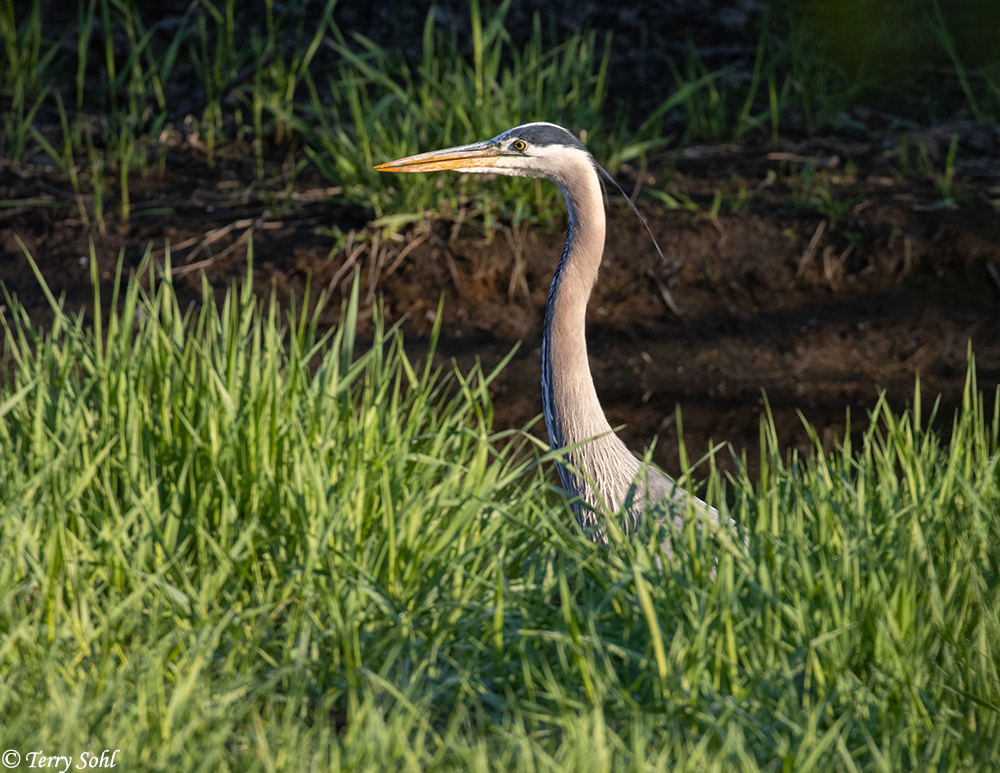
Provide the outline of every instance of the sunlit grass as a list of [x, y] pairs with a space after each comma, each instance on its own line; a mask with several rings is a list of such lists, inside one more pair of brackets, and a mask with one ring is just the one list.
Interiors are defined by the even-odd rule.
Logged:
[[659, 535], [651, 522], [635, 538], [597, 547], [580, 534], [533, 452], [513, 453], [522, 436], [492, 431], [488, 373], [445, 373], [405, 357], [398, 333], [380, 329], [363, 352], [356, 342], [357, 290], [346, 303], [341, 325], [322, 334], [314, 308], [283, 314], [246, 284], [217, 303], [207, 286], [200, 309], [182, 310], [170, 284], [154, 270], [124, 283], [107, 320], [93, 327], [57, 311], [51, 331], [35, 330], [13, 298], [5, 298], [3, 360], [10, 375], [0, 389], [0, 745], [61, 753], [119, 747], [128, 768], [495, 770], [994, 770], [1000, 762], [1000, 483], [997, 396], [990, 412], [972, 377], [945, 445], [918, 402], [901, 416], [879, 403], [859, 444], [801, 456], [780, 451], [772, 423], [763, 423], [761, 478], [722, 479], [708, 466], [708, 497], [751, 531], [748, 556], [690, 524], [674, 541], [683, 548], [658, 571]]
[[[310, 83], [313, 110], [301, 127], [309, 140], [307, 153], [328, 178], [343, 183], [354, 196], [368, 201], [380, 217], [390, 203], [394, 218], [444, 205], [452, 215], [466, 207], [489, 218], [495, 209], [516, 223], [539, 214], [550, 219], [560, 206], [558, 194], [531, 180], [511, 179], [483, 186], [480, 180], [438, 175], [384, 175], [372, 170], [375, 164], [426, 150], [488, 139], [506, 129], [529, 121], [546, 120], [562, 124], [587, 137], [595, 153], [602, 156], [621, 147], [605, 135], [603, 109], [607, 93], [607, 71], [610, 54], [610, 37], [599, 42], [594, 33], [574, 35], [560, 45], [546, 50], [542, 43], [540, 18], [536, 14], [533, 39], [521, 50], [512, 45], [503, 25], [507, 2], [490, 17], [483, 20], [476, 0], [471, 3], [474, 49], [472, 62], [465, 62], [459, 52], [459, 39], [434, 33], [433, 15], [428, 15], [423, 34], [423, 56], [419, 65], [413, 69], [400, 57], [355, 34], [364, 52], [355, 54], [344, 37], [330, 43], [345, 61], [336, 78], [331, 77], [322, 88]], [[511, 213], [503, 201], [516, 201]]]
[[[4, 297], [0, 400], [0, 745], [57, 754], [121, 747], [128, 769], [681, 770], [996, 770], [1000, 765], [1000, 396], [985, 406], [971, 367], [965, 399], [944, 444], [918, 402], [903, 416], [877, 405], [860, 445], [787, 456], [765, 422], [760, 480], [704, 472], [709, 499], [751, 531], [749, 556], [692, 526], [674, 540], [684, 548], [659, 572], [656, 525], [602, 548], [582, 537], [526, 437], [492, 431], [488, 373], [446, 373], [406, 358], [398, 334], [378, 327], [363, 353], [356, 344], [357, 290], [334, 331], [320, 331], [317, 308], [284, 313], [245, 285], [186, 310], [156, 269], [116, 286], [110, 317], [90, 325], [57, 309], [52, 330], [37, 330], [14, 298]], [[551, 119], [587, 132], [588, 145], [610, 166], [664, 145], [669, 131], [681, 142], [777, 135], [791, 113], [819, 132], [854, 98], [846, 76], [795, 39], [779, 50], [762, 34], [749, 85], [710, 71], [693, 52], [677, 66], [677, 91], [626, 140], [619, 117], [608, 115], [608, 40], [583, 31], [545, 49], [539, 32], [521, 48], [510, 44], [501, 7], [487, 17], [470, 5], [476, 39], [471, 60], [427, 22], [417, 64], [335, 28], [330, 1], [305, 16], [268, 2], [255, 34], [241, 40], [234, 1], [199, 3], [162, 51], [133, 3], [81, 2], [76, 57], [41, 33], [42, 3], [0, 0], [5, 153], [12, 163], [42, 152], [69, 180], [84, 224], [102, 228], [107, 212], [129, 219], [129, 176], [153, 170], [162, 158], [161, 133], [178, 120], [163, 96], [167, 85], [196, 71], [205, 98], [191, 109], [209, 163], [245, 139], [253, 143], [258, 177], [280, 148], [299, 166], [305, 158], [393, 227], [443, 203], [448, 216], [546, 220], [559, 208], [554, 193], [533, 182], [377, 176], [370, 166], [391, 157], [483, 138], [524, 120]], [[1000, 104], [993, 69], [960, 84], [979, 118]], [[834, 218], [842, 205], [806, 184], [801, 202]], [[953, 196], [954, 149], [942, 175], [930, 168], [944, 199]], [[58, 135], [43, 133], [35, 117], [46, 104], [58, 114]], [[101, 88], [85, 93], [85, 73], [102, 71]], [[338, 54], [339, 68], [316, 67], [329, 50]], [[951, 37], [941, 41], [962, 73]], [[664, 193], [670, 206], [697, 206]]]

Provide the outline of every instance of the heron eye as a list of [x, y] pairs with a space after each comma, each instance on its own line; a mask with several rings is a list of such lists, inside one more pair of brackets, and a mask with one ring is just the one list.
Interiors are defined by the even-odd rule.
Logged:
[[516, 140], [512, 145], [515, 150], [520, 151], [524, 151], [526, 148], [526, 143], [521, 140]]

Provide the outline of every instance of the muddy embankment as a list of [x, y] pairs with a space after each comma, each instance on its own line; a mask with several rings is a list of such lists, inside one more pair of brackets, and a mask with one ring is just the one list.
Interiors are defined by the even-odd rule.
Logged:
[[[931, 179], [905, 178], [894, 172], [882, 141], [855, 142], [823, 139], [763, 147], [717, 146], [685, 149], [642, 172], [642, 184], [672, 192], [698, 210], [666, 210], [640, 195], [640, 204], [667, 260], [662, 261], [635, 215], [612, 200], [605, 259], [587, 316], [592, 373], [610, 421], [637, 452], [656, 439], [655, 461], [672, 473], [679, 468], [675, 411], [679, 404], [689, 456], [699, 458], [712, 442], [727, 442], [755, 468], [759, 451], [759, 423], [766, 393], [783, 446], [808, 449], [809, 441], [798, 414], [813, 424], [826, 446], [843, 437], [848, 409], [856, 431], [883, 389], [896, 410], [910, 403], [918, 374], [926, 407], [940, 394], [945, 428], [964, 388], [969, 341], [976, 356], [980, 386], [993, 392], [1000, 377], [1000, 195], [997, 151], [967, 153], [950, 202]], [[331, 257], [330, 227], [362, 231], [370, 213], [338, 203], [336, 190], [304, 173], [282, 209], [253, 190], [253, 170], [239, 159], [208, 167], [191, 163], [133, 186], [131, 223], [109, 221], [105, 235], [93, 232], [106, 300], [120, 249], [133, 267], [150, 241], [161, 261], [166, 238], [174, 245], [175, 281], [187, 300], [199, 299], [203, 272], [220, 292], [246, 273], [246, 243], [253, 237], [255, 282], [263, 297], [274, 283], [283, 302], [302, 293], [310, 277], [313, 295], [334, 284], [324, 321], [334, 324], [354, 265], [360, 266], [367, 309], [380, 294], [389, 321], [401, 318], [411, 352], [421, 355], [440, 295], [444, 295], [443, 335], [438, 354], [468, 369], [478, 356], [488, 368], [522, 341], [519, 351], [494, 385], [497, 428], [521, 427], [540, 412], [540, 343], [542, 312], [564, 235], [539, 228], [503, 229], [486, 238], [480, 224], [433, 223], [381, 245], [359, 241]], [[24, 239], [55, 295], [65, 294], [67, 308], [84, 308], [91, 300], [88, 235], [76, 218], [73, 202], [38, 176], [36, 195], [51, 198], [52, 206], [5, 210], [0, 219], [0, 278], [41, 325], [50, 317], [46, 300], [15, 239]], [[668, 309], [662, 291], [668, 289], [682, 313], [680, 318]], [[635, 185], [641, 173], [625, 168], [622, 181]], [[943, 143], [962, 126], [935, 130]], [[720, 452], [719, 466], [732, 469], [731, 453]], [[973, 145], [982, 129], [963, 123]], [[920, 138], [933, 148], [935, 133]]]

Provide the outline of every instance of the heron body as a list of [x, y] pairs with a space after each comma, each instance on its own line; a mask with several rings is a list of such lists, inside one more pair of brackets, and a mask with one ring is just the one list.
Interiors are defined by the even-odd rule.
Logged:
[[544, 414], [551, 447], [568, 449], [558, 469], [563, 488], [572, 495], [574, 511], [585, 530], [598, 523], [598, 512], [621, 510], [626, 503], [624, 529], [634, 529], [647, 506], [665, 503], [679, 528], [687, 501], [718, 523], [717, 511], [678, 487], [672, 479], [656, 468], [644, 466], [612, 430], [598, 399], [590, 368], [585, 333], [587, 304], [598, 275], [604, 249], [606, 221], [597, 163], [579, 140], [567, 130], [550, 123], [530, 123], [506, 131], [491, 140], [408, 157], [377, 166], [379, 171], [418, 172], [449, 170], [546, 178], [557, 184], [565, 200], [570, 221], [566, 243], [552, 281], [545, 316], [542, 347], [542, 390]]

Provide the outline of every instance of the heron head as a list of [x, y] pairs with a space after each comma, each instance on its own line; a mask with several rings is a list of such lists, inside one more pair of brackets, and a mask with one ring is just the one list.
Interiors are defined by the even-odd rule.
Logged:
[[552, 123], [536, 122], [512, 128], [489, 140], [416, 155], [381, 164], [374, 168], [379, 171], [406, 172], [425, 172], [451, 170], [469, 173], [491, 173], [512, 176], [542, 177], [559, 181], [563, 176], [567, 164], [584, 162], [593, 165], [593, 159], [581, 142], [567, 130]]

